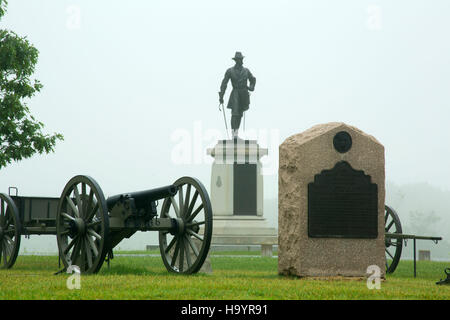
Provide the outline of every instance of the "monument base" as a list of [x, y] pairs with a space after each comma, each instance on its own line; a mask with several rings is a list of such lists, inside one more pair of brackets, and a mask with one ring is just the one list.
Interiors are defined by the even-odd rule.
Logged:
[[268, 149], [260, 148], [256, 140], [243, 140], [239, 138], [231, 140], [219, 140], [215, 146], [206, 152], [215, 159], [212, 166], [211, 177], [211, 200], [213, 211], [213, 225], [212, 246], [241, 246], [258, 245], [269, 251], [272, 245], [278, 244], [278, 233], [276, 229], [268, 226], [267, 220], [263, 218], [263, 176], [261, 172], [261, 166], [260, 158], [268, 153]]
[[212, 165], [211, 178], [211, 190], [210, 194], [214, 215], [223, 216], [227, 215], [230, 216], [237, 215], [241, 216], [252, 215], [263, 216], [263, 177], [261, 171], [261, 166], [260, 158], [268, 153], [266, 148], [260, 148], [256, 140], [244, 140], [237, 138], [232, 140], [221, 140], [212, 148], [207, 150], [208, 155], [211, 155], [215, 159]]
[[212, 245], [262, 245], [266, 244], [271, 245], [276, 245], [278, 242], [277, 229], [269, 226], [266, 219], [258, 216], [213, 216], [213, 221], [214, 229], [213, 227]]

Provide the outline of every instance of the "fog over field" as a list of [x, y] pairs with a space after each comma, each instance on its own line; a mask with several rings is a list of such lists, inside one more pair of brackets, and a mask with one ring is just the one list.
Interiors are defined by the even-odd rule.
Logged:
[[[9, 186], [18, 186], [20, 195], [58, 197], [69, 179], [78, 173], [95, 177], [106, 196], [166, 185], [185, 175], [198, 177], [209, 190], [212, 158], [206, 156], [206, 149], [226, 135], [222, 115], [218, 109], [218, 92], [225, 70], [233, 65], [232, 58], [237, 50], [245, 54], [244, 66], [249, 68], [257, 79], [246, 120], [243, 137], [259, 139], [260, 145], [269, 149], [269, 156], [263, 158], [264, 176], [265, 216], [271, 225], [277, 226], [278, 168], [278, 147], [287, 137], [304, 131], [317, 124], [335, 121], [348, 123], [375, 137], [385, 147], [386, 169], [386, 203], [392, 205], [399, 214], [406, 233], [443, 236], [445, 241], [436, 245], [429, 241], [419, 241], [419, 248], [432, 249], [432, 258], [450, 259], [450, 89], [450, 43], [448, 39], [450, 4], [447, 0], [372, 0], [246, 1], [176, 0], [172, 1], [40, 0], [10, 0], [7, 13], [0, 23], [0, 29], [9, 29], [27, 38], [40, 52], [35, 76], [45, 87], [27, 103], [33, 115], [45, 124], [45, 133], [61, 132], [65, 138], [50, 155], [38, 155], [0, 170], [0, 192], [7, 192]], [[21, 252], [57, 252], [56, 238], [52, 235], [22, 240]], [[157, 233], [141, 233], [119, 244], [120, 249], [144, 249], [146, 244], [157, 243]], [[412, 254], [412, 241], [404, 251], [405, 257]]]

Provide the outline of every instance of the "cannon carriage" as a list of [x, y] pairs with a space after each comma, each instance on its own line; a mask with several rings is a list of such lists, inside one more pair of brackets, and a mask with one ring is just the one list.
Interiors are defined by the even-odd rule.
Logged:
[[[0, 194], [0, 268], [11, 268], [17, 259], [22, 235], [56, 235], [60, 259], [66, 269], [72, 265], [77, 265], [82, 273], [95, 273], [99, 271], [107, 256], [111, 255], [114, 248], [124, 239], [130, 237], [138, 231], [158, 231], [161, 256], [166, 267], [170, 272], [190, 274], [198, 272], [203, 264], [209, 251], [212, 234], [212, 209], [208, 193], [200, 181], [191, 177], [182, 177], [169, 186], [144, 191], [120, 194], [105, 199], [102, 189], [93, 178], [80, 175], [74, 177], [68, 182], [59, 198], [25, 197], [19, 196], [17, 190], [15, 195], [11, 195], [11, 187], [8, 194]], [[159, 200], [163, 200], [159, 215], [157, 207]]]
[[393, 273], [396, 269], [400, 261], [404, 243], [408, 240], [413, 240], [413, 252], [414, 274], [415, 278], [417, 273], [416, 258], [416, 240], [430, 240], [436, 243], [442, 239], [442, 237], [428, 236], [422, 236], [407, 234], [403, 233], [401, 222], [397, 212], [392, 207], [385, 205], [385, 245], [386, 267], [386, 273]]

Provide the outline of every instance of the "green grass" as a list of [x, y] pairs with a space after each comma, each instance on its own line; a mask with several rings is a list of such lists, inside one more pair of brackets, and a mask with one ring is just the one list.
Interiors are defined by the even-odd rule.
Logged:
[[[233, 255], [237, 255], [239, 256], [246, 255], [250, 256], [255, 255], [259, 256], [262, 253], [258, 250], [250, 251], [246, 250], [248, 251], [211, 251], [210, 254], [214, 256]], [[123, 250], [119, 251], [114, 251], [114, 254], [123, 255], [147, 255], [152, 254], [152, 255], [156, 254], [159, 255], [161, 251], [157, 250], [144, 250], [146, 251], [140, 250]], [[276, 255], [276, 251], [274, 251], [273, 255]]]
[[[19, 256], [15, 266], [9, 270], [0, 270], [0, 299], [181, 299], [446, 299], [450, 299], [450, 286], [438, 286], [434, 283], [445, 275], [443, 271], [450, 263], [446, 262], [418, 262], [418, 278], [413, 278], [413, 261], [402, 261], [394, 274], [388, 276], [386, 281], [382, 282], [380, 290], [368, 290], [364, 280], [317, 280], [278, 276], [277, 271], [277, 258], [230, 257], [221, 255], [229, 253], [215, 252], [211, 256], [213, 274], [180, 275], [168, 274], [160, 257], [140, 257], [116, 256], [109, 269], [105, 264], [97, 275], [81, 275], [81, 290], [68, 290], [66, 284], [69, 274], [53, 275], [58, 269], [58, 258], [54, 256]], [[140, 251], [131, 253], [149, 253]], [[255, 255], [260, 252], [250, 252]]]

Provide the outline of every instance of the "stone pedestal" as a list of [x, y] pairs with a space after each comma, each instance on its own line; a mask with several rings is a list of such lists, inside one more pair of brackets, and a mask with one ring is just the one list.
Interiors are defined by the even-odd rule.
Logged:
[[278, 269], [280, 274], [318, 277], [324, 276], [367, 277], [367, 268], [372, 265], [379, 266], [381, 277], [385, 278], [384, 208], [385, 192], [385, 168], [384, 147], [373, 137], [354, 127], [341, 123], [328, 123], [315, 126], [304, 132], [290, 137], [284, 141], [279, 150], [279, 199], [278, 252], [279, 262]]
[[261, 165], [260, 158], [267, 154], [267, 149], [259, 147], [255, 140], [244, 140], [236, 138], [231, 140], [219, 140], [215, 147], [207, 150], [207, 154], [215, 158], [212, 166], [210, 195], [213, 211], [213, 233], [212, 244], [219, 245], [259, 245], [263, 243], [277, 243], [277, 234], [276, 229], [267, 226], [267, 221], [263, 217], [263, 177], [261, 173]]

